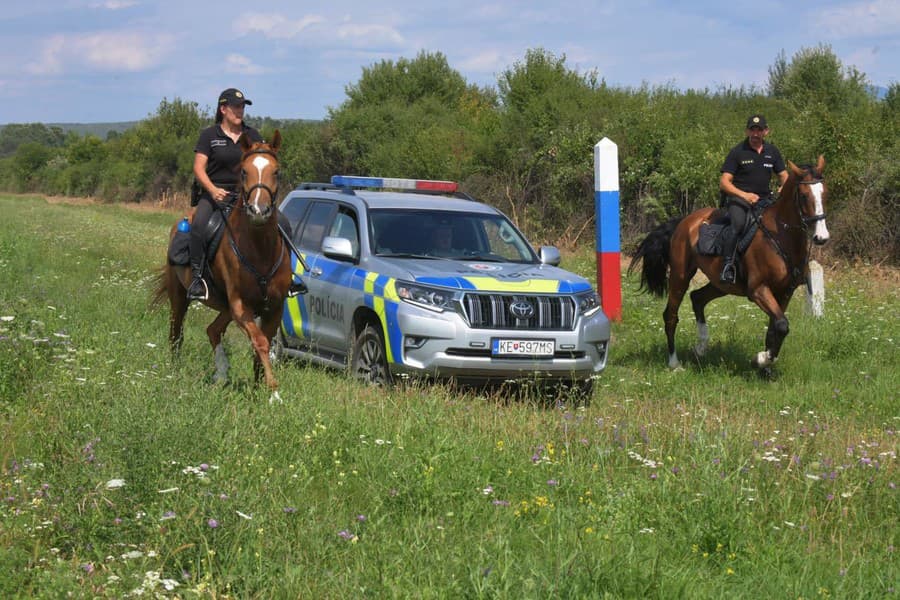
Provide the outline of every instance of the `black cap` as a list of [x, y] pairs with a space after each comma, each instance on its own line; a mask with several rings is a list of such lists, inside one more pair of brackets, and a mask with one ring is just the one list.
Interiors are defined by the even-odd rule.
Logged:
[[229, 105], [252, 105], [252, 101], [244, 97], [243, 93], [239, 90], [235, 88], [228, 88], [221, 93], [218, 100], [218, 105], [228, 104]]
[[750, 116], [747, 122], [746, 128], [751, 129], [754, 127], [758, 127], [762, 129], [767, 129], [767, 124], [766, 120], [761, 114], [755, 114]]

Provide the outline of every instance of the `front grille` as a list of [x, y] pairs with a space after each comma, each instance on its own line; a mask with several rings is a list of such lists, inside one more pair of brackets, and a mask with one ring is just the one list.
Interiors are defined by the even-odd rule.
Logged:
[[[472, 328], [487, 329], [496, 329], [560, 331], [573, 330], [575, 321], [575, 301], [569, 296], [536, 296], [466, 293], [462, 301], [464, 312]], [[510, 310], [515, 303], [528, 303], [533, 309], [533, 314], [527, 318], [517, 318]]]

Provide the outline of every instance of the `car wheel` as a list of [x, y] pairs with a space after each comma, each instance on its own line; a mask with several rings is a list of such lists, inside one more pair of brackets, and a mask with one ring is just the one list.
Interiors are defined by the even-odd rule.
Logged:
[[391, 376], [388, 366], [384, 342], [381, 330], [368, 323], [357, 337], [354, 343], [350, 366], [352, 375], [370, 384], [379, 385], [391, 385]]

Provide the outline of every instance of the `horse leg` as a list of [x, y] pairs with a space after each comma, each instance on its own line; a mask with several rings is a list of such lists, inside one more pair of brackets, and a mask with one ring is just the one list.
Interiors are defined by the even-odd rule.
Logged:
[[765, 369], [773, 365], [777, 358], [784, 340], [789, 332], [789, 324], [781, 305], [775, 298], [771, 290], [767, 287], [762, 286], [755, 289], [749, 297], [768, 315], [770, 320], [765, 340], [765, 350], [758, 353], [751, 363], [755, 368]]
[[698, 334], [698, 342], [694, 349], [695, 353], [698, 357], [704, 355], [708, 347], [709, 335], [709, 331], [705, 316], [705, 308], [708, 303], [717, 298], [724, 296], [726, 294], [710, 283], [699, 289], [693, 291], [690, 295], [693, 311], [695, 316]]
[[686, 278], [682, 275], [670, 274], [669, 288], [667, 305], [663, 313], [663, 318], [667, 340], [668, 360], [668, 365], [670, 369], [676, 370], [681, 368], [681, 364], [677, 356], [675, 345], [675, 335], [677, 327], [679, 321], [678, 312], [689, 283], [690, 278]]
[[223, 384], [227, 382], [230, 365], [222, 340], [225, 331], [232, 318], [228, 311], [226, 310], [219, 313], [215, 320], [207, 327], [207, 335], [214, 352], [214, 359], [215, 373], [213, 379], [214, 383], [219, 384]]
[[[274, 333], [277, 320], [273, 325], [267, 318], [266, 323], [267, 332], [263, 332], [257, 324], [251, 311], [245, 308], [241, 299], [232, 302], [232, 312], [235, 316], [235, 321], [245, 332], [250, 340], [255, 353], [254, 362], [254, 373], [257, 383], [264, 372], [266, 384], [273, 393], [277, 391], [278, 385], [273, 372], [269, 357], [269, 341]], [[263, 368], [261, 373], [260, 366]]]

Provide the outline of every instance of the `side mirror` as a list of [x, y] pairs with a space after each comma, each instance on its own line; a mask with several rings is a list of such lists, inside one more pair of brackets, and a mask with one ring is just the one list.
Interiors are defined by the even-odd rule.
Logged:
[[322, 251], [325, 256], [340, 260], [354, 260], [355, 258], [350, 240], [345, 238], [328, 236], [324, 238], [322, 246]]
[[561, 259], [560, 251], [555, 246], [541, 246], [539, 252], [540, 263], [555, 266], [559, 266]]

